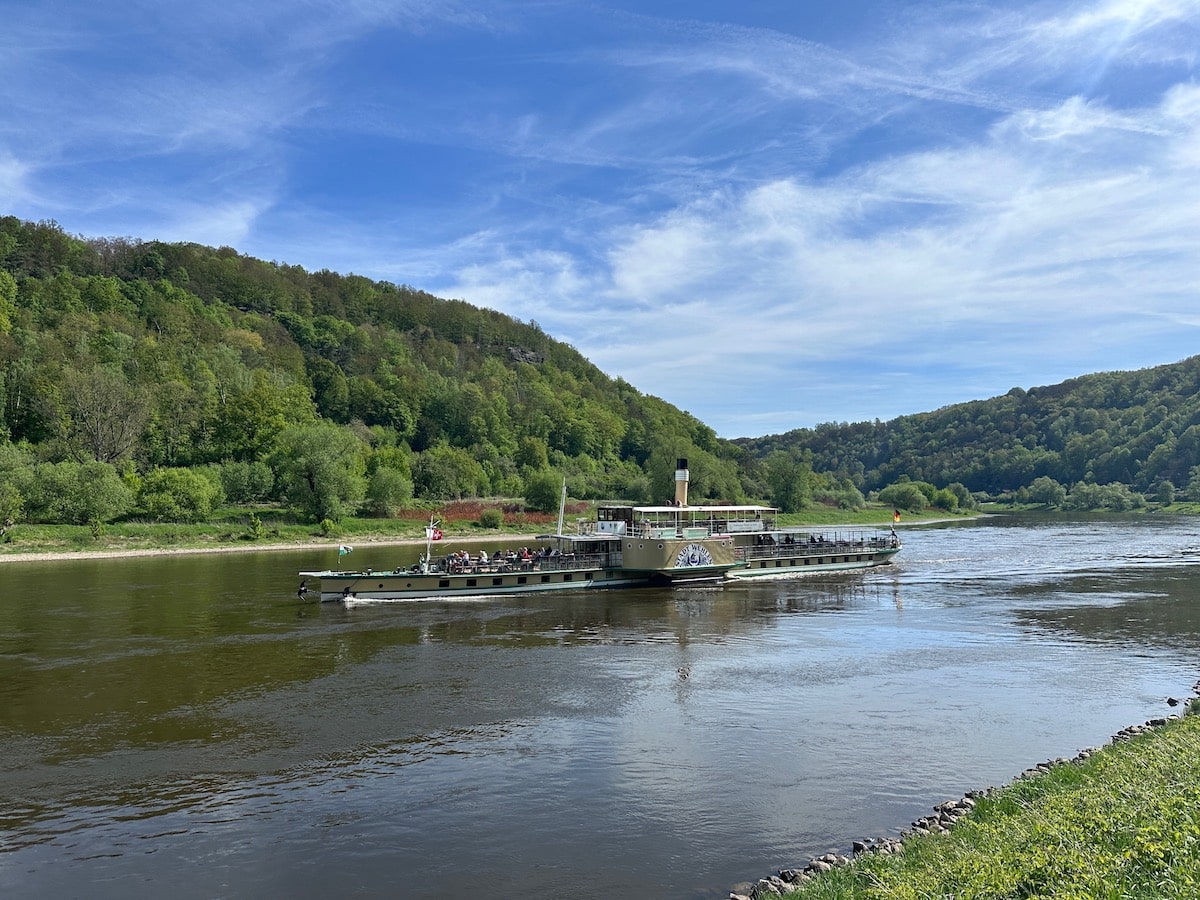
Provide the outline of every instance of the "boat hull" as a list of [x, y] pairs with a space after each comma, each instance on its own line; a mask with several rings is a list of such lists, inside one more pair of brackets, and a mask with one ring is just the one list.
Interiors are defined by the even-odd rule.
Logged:
[[648, 576], [619, 569], [596, 568], [592, 569], [490, 573], [356, 572], [324, 571], [300, 572], [301, 578], [318, 580], [321, 601], [371, 602], [465, 598], [564, 590], [630, 587], [648, 583]]
[[730, 570], [728, 578], [736, 579], [862, 569], [890, 565], [895, 554], [899, 552], [898, 548], [892, 548], [811, 554], [790, 554], [750, 557], [743, 565]]
[[699, 536], [669, 536], [659, 532], [625, 538], [622, 548], [623, 567], [625, 571], [642, 573], [655, 584], [669, 584], [722, 580], [741, 563], [735, 556], [734, 541], [727, 537]]

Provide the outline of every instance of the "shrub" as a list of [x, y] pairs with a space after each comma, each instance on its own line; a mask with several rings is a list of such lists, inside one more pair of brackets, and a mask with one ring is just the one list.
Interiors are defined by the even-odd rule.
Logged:
[[57, 464], [45, 463], [14, 473], [15, 486], [24, 498], [27, 521], [83, 525], [95, 522], [111, 522], [129, 510], [133, 501], [133, 493], [110, 464], [92, 461], [81, 464], [65, 461]]
[[540, 512], [551, 512], [558, 509], [562, 483], [560, 477], [550, 470], [543, 470], [531, 474], [526, 481], [524, 496], [525, 502], [529, 509]]
[[208, 518], [220, 497], [220, 488], [197, 470], [179, 468], [161, 468], [152, 471], [142, 480], [138, 497], [138, 504], [149, 517], [162, 521], [195, 522]]
[[221, 484], [229, 502], [239, 504], [261, 501], [268, 498], [274, 486], [274, 476], [269, 466], [260, 460], [251, 462], [227, 462], [220, 466], [219, 472]]
[[393, 517], [413, 498], [413, 483], [400, 472], [394, 469], [382, 467], [375, 470], [369, 478], [363, 510], [369, 515], [384, 517]]

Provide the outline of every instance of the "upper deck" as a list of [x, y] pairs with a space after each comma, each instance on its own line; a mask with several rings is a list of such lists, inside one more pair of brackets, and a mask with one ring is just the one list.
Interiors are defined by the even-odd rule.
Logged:
[[694, 538], [767, 532], [776, 529], [777, 508], [756, 505], [731, 505], [681, 506], [670, 505], [632, 506], [603, 506], [597, 508], [597, 522], [580, 524], [591, 533], [652, 538], [675, 536]]

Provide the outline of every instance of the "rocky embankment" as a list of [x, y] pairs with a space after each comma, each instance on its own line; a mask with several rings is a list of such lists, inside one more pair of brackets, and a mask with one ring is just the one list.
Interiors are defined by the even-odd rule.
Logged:
[[[969, 792], [959, 799], [946, 801], [935, 806], [931, 814], [915, 821], [897, 837], [889, 838], [877, 837], [853, 841], [849, 854], [833, 851], [813, 858], [798, 868], [785, 868], [755, 882], [745, 882], [735, 885], [729, 893], [729, 900], [759, 900], [788, 893], [821, 876], [825, 872], [850, 863], [859, 856], [875, 853], [894, 854], [903, 852], [905, 843], [910, 838], [948, 832], [960, 818], [966, 815], [975, 807], [977, 798], [989, 795], [995, 788]], [[1182, 716], [1174, 714], [1151, 719], [1140, 725], [1133, 725], [1121, 730], [1111, 738], [1110, 743], [1117, 743], [1162, 726]], [[1018, 778], [1036, 777], [1058, 766], [1078, 763], [1090, 757], [1098, 748], [1081, 750], [1075, 757], [1049, 760], [1025, 770]], [[1172, 707], [1181, 705], [1190, 706], [1192, 701], [1169, 698], [1166, 702]], [[1200, 698], [1200, 682], [1196, 683], [1192, 700]]]

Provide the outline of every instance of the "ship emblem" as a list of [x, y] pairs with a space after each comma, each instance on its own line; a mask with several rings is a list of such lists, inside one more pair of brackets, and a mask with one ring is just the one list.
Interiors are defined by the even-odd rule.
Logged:
[[676, 557], [674, 565], [677, 568], [705, 566], [712, 565], [713, 561], [711, 554], [707, 548], [699, 544], [689, 543], [680, 549]]

